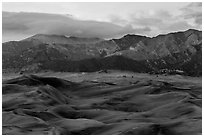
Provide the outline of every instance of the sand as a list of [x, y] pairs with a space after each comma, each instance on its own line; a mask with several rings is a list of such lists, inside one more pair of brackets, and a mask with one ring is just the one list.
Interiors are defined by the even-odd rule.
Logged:
[[106, 73], [100, 73], [96, 72], [90, 73], [66, 73], [54, 72], [40, 73], [32, 75], [25, 75], [11, 74], [3, 75], [2, 100], [2, 125], [4, 135], [39, 135], [55, 134], [66, 135], [66, 134], [73, 135], [193, 135], [202, 134], [202, 78], [190, 77], [178, 75], [164, 76], [166, 75], [156, 75], [142, 74], [127, 72], [109, 71]]

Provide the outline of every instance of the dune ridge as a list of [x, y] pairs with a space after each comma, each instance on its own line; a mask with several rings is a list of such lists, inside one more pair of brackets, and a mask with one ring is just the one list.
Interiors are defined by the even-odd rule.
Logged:
[[3, 119], [2, 126], [4, 135], [31, 134], [52, 134], [88, 135], [177, 135], [193, 135], [202, 134], [202, 89], [201, 82], [196, 82], [196, 80], [190, 80], [190, 77], [186, 78], [183, 76], [155, 76], [147, 75], [145, 77], [135, 73], [120, 75], [113, 73], [96, 73], [80, 74], [76, 76], [67, 73], [56, 76], [47, 74], [29, 75], [20, 76], [15, 78], [3, 79], [3, 85], [2, 89], [3, 93], [2, 102]]

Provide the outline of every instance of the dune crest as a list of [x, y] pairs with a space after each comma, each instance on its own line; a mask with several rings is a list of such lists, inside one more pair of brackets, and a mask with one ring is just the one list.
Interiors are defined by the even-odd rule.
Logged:
[[54, 75], [54, 73], [50, 76], [32, 75], [22, 76], [14, 78], [3, 80], [3, 96], [2, 100], [3, 120], [3, 135], [12, 134], [36, 134], [50, 134], [93, 135], [140, 135], [144, 134], [149, 135], [189, 135], [202, 134], [202, 90], [201, 83], [190, 80], [190, 77], [178, 76], [161, 76], [151, 75], [141, 76], [135, 73], [120, 75], [116, 75], [116, 72], [100, 73], [79, 74], [75, 77], [67, 73]]

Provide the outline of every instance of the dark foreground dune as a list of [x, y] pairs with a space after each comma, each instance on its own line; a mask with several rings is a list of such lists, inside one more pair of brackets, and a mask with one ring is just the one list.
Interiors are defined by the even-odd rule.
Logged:
[[202, 134], [202, 89], [201, 78], [194, 78], [179, 76], [151, 76], [146, 74], [114, 73], [110, 72], [106, 73], [94, 73], [73, 75], [68, 73], [56, 73], [52, 75], [45, 74], [29, 75], [3, 79], [2, 113], [2, 122], [3, 134], [64, 134], [85, 135], [90, 134], [98, 135], [103, 134], [107, 135], [114, 134], [114, 135], [123, 134], [127, 135], [140, 134], [163, 135], [182, 134], [189, 135]]

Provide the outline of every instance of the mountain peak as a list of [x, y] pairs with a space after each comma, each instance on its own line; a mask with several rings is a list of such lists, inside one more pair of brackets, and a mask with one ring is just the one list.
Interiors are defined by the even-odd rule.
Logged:
[[185, 31], [197, 31], [198, 32], [200, 30], [193, 29], [189, 29]]
[[52, 34], [36, 34], [28, 38], [34, 38], [47, 37], [55, 37], [68, 38], [64, 35], [60, 35]]
[[79, 40], [80, 39], [84, 39], [97, 40], [105, 40], [97, 37], [89, 37], [91, 38], [87, 37], [80, 37], [74, 36], [70, 36], [67, 38]]
[[123, 37], [123, 38], [134, 37], [145, 37], [147, 36], [133, 34], [128, 34], [124, 36]]
[[64, 35], [48, 34], [38, 34], [34, 35], [30, 37], [23, 40], [21, 41], [39, 41], [43, 43], [54, 44], [52, 43], [59, 44], [73, 44], [88, 43], [94, 43], [100, 41], [104, 40], [103, 39], [97, 38], [84, 38], [72, 36], [68, 37]]

